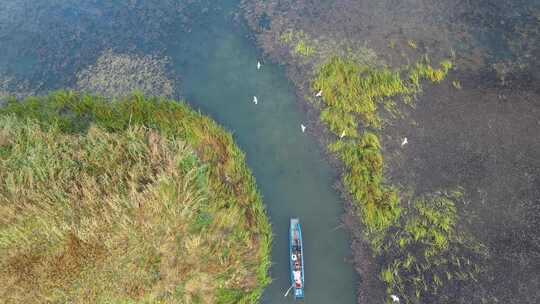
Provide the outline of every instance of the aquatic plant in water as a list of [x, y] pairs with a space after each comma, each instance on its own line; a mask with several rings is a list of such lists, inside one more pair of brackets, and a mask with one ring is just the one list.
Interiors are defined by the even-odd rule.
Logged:
[[400, 216], [401, 210], [396, 190], [383, 184], [383, 158], [381, 153], [379, 140], [375, 134], [366, 132], [357, 140], [338, 141], [329, 145], [329, 151], [336, 153], [345, 165], [345, 172], [343, 175], [343, 183], [351, 194], [355, 202], [359, 203], [358, 209], [365, 228], [365, 235], [375, 252], [379, 252], [382, 245], [382, 240], [388, 228], [396, 222]]
[[[369, 240], [375, 252], [379, 252], [381, 245], [380, 241], [385, 232], [399, 217], [400, 211], [397, 192], [390, 187], [383, 185], [383, 171], [382, 166], [383, 160], [378, 139], [375, 134], [366, 132], [358, 137], [357, 130], [360, 123], [363, 127], [380, 128], [382, 122], [378, 113], [379, 104], [383, 101], [398, 96], [410, 96], [416, 94], [420, 89], [420, 79], [428, 79], [438, 83], [440, 75], [445, 76], [452, 64], [446, 61], [441, 64], [441, 69], [433, 69], [429, 64], [418, 64], [408, 73], [415, 76], [416, 81], [407, 82], [401, 79], [400, 72], [360, 65], [355, 61], [347, 58], [333, 57], [324, 65], [320, 68], [312, 84], [314, 91], [322, 91], [323, 106], [320, 119], [336, 135], [347, 134], [347, 140], [340, 140], [329, 145], [329, 150], [333, 153], [337, 153], [347, 169], [342, 180], [358, 204], [361, 216]], [[432, 79], [433, 74], [438, 75]]]
[[95, 64], [78, 73], [76, 86], [77, 90], [112, 98], [125, 97], [136, 91], [140, 92], [144, 95], [153, 96], [172, 97], [174, 90], [174, 82], [168, 78], [166, 72], [168, 64], [168, 59], [150, 55], [141, 56], [124, 54], [115, 54], [111, 50], [107, 50], [98, 58]]
[[300, 30], [301, 31], [288, 30], [281, 34], [279, 38], [282, 43], [290, 48], [291, 48], [291, 53], [296, 56], [309, 57], [315, 54], [315, 47], [311, 43], [310, 39], [304, 32]]
[[[401, 95], [409, 95], [416, 92], [414, 88], [409, 86], [402, 80], [398, 71], [392, 71], [388, 69], [377, 69], [367, 66], [358, 65], [355, 61], [346, 58], [334, 57], [320, 68], [312, 85], [315, 91], [323, 90], [323, 100], [327, 108], [338, 110], [357, 116], [357, 121], [365, 127], [372, 127], [379, 128], [381, 125], [381, 120], [377, 112], [378, 104], [385, 98], [389, 98]], [[340, 122], [329, 121], [327, 118], [326, 121], [336, 125]], [[340, 134], [342, 130], [337, 130], [336, 134]]]
[[[16, 98], [20, 99], [31, 95], [35, 95], [36, 89], [31, 88], [28, 81], [23, 79], [18, 79], [14, 77], [10, 77], [4, 74], [0, 73], [0, 104], [5, 101], [9, 98]], [[42, 85], [37, 84], [38, 88]]]
[[314, 54], [315, 50], [312, 46], [308, 45], [308, 43], [304, 40], [303, 39], [299, 41], [298, 42], [294, 48], [294, 53], [301, 56], [308, 57]]
[[419, 300], [424, 302], [437, 301], [448, 301], [443, 291], [449, 291], [456, 288], [465, 288], [480, 277], [483, 271], [482, 263], [488, 254], [486, 247], [468, 235], [457, 228], [457, 215], [455, 203], [461, 199], [463, 194], [459, 191], [452, 191], [426, 195], [415, 200], [410, 208], [405, 209], [405, 213], [396, 227], [392, 227], [385, 237], [383, 254], [386, 266], [381, 270], [381, 278], [387, 285], [387, 292], [400, 294], [408, 302], [415, 302]]
[[[482, 259], [486, 254], [483, 246], [469, 237], [459, 234], [456, 230], [457, 215], [453, 200], [459, 196], [427, 196], [416, 199], [412, 206], [400, 205], [398, 190], [383, 181], [383, 160], [380, 143], [375, 133], [366, 131], [358, 136], [357, 130], [359, 126], [376, 130], [382, 127], [382, 120], [379, 114], [381, 107], [396, 115], [397, 110], [393, 98], [400, 96], [410, 105], [413, 97], [421, 91], [421, 80], [427, 80], [437, 84], [444, 79], [452, 67], [452, 63], [447, 60], [442, 61], [438, 69], [433, 68], [426, 58], [404, 71], [393, 71], [386, 68], [376, 68], [360, 64], [349, 58], [333, 57], [320, 67], [312, 84], [313, 92], [322, 91], [322, 106], [320, 119], [339, 139], [328, 146], [329, 151], [336, 154], [344, 164], [343, 183], [357, 205], [359, 216], [364, 229], [364, 234], [376, 256], [383, 257], [380, 276], [387, 286], [387, 292], [402, 295], [406, 303], [429, 299], [437, 296], [440, 291], [459, 281], [467, 283], [477, 277], [481, 271], [475, 262]], [[342, 139], [341, 134], [348, 134]], [[402, 73], [407, 77], [402, 79]]]

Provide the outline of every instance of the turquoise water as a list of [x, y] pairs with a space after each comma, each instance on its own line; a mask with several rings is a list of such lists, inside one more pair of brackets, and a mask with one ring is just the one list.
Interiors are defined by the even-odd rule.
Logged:
[[[352, 265], [344, 261], [350, 254], [347, 235], [343, 229], [336, 229], [340, 224], [343, 203], [331, 185], [337, 179], [326, 160], [315, 139], [306, 133], [302, 133], [300, 123], [309, 126], [306, 115], [297, 109], [293, 87], [287, 80], [283, 68], [265, 62], [260, 70], [256, 69], [257, 60], [262, 60], [252, 42], [246, 38], [247, 31], [234, 25], [229, 7], [222, 10], [209, 15], [193, 26], [191, 33], [178, 36], [168, 52], [182, 78], [182, 95], [196, 108], [209, 115], [233, 132], [238, 144], [246, 152], [248, 164], [253, 171], [263, 195], [275, 234], [272, 255], [273, 265], [270, 272], [273, 281], [264, 294], [263, 303], [284, 303], [293, 302], [290, 294], [287, 301], [283, 296], [289, 286], [287, 234], [289, 217], [296, 216], [300, 218], [303, 226], [306, 267], [306, 303], [355, 303], [355, 277]], [[258, 96], [258, 105], [252, 102], [253, 96]]]

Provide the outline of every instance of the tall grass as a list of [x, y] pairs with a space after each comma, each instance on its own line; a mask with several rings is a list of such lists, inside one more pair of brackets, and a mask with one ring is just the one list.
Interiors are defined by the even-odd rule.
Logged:
[[174, 303], [256, 303], [268, 282], [271, 230], [254, 179], [246, 166], [243, 153], [234, 145], [232, 136], [206, 117], [196, 113], [183, 104], [161, 99], [146, 100], [139, 95], [112, 102], [96, 97], [68, 92], [58, 92], [42, 98], [31, 98], [22, 102], [12, 101], [0, 110], [0, 293], [4, 300], [19, 303], [71, 302], [86, 303], [141, 303], [151, 302]]
[[380, 252], [382, 239], [388, 228], [396, 223], [401, 213], [397, 191], [383, 182], [383, 159], [380, 144], [376, 135], [371, 132], [358, 133], [359, 127], [378, 129], [383, 125], [379, 114], [380, 108], [397, 96], [411, 97], [420, 91], [420, 80], [429, 79], [435, 82], [440, 80], [429, 78], [433, 73], [446, 75], [452, 64], [446, 61], [441, 64], [441, 69], [434, 69], [426, 63], [419, 63], [408, 71], [409, 81], [403, 80], [400, 71], [393, 71], [385, 68], [379, 69], [357, 63], [357, 61], [349, 58], [333, 57], [319, 69], [312, 83], [314, 92], [322, 91], [323, 106], [320, 117], [321, 121], [336, 135], [344, 138], [329, 145], [329, 151], [338, 155], [347, 169], [343, 175], [343, 183], [358, 204], [362, 221], [366, 229], [366, 233], [375, 252]]
[[368, 66], [358, 64], [355, 60], [339, 57], [333, 57], [320, 68], [312, 84], [314, 92], [322, 91], [325, 106], [321, 115], [321, 120], [328, 125], [333, 133], [339, 135], [345, 130], [349, 130], [360, 123], [365, 127], [380, 128], [382, 122], [378, 113], [380, 105], [384, 101], [397, 96], [410, 97], [418, 93], [421, 89], [420, 81], [426, 79], [436, 83], [442, 81], [452, 66], [450, 61], [442, 61], [440, 69], [434, 69], [427, 63], [419, 62], [407, 71], [408, 81], [402, 79], [400, 71], [393, 71], [386, 68], [378, 69]]
[[358, 141], [353, 140], [349, 141], [339, 141], [334, 143], [329, 146], [330, 151], [338, 154], [345, 166], [345, 172], [343, 176], [343, 182], [355, 201], [359, 204], [359, 209], [360, 215], [365, 227], [365, 234], [375, 252], [379, 252], [382, 245], [382, 240], [388, 228], [396, 222], [400, 215], [401, 211], [396, 190], [383, 184], [383, 158], [380, 151], [380, 145], [376, 136], [372, 133], [364, 133]]

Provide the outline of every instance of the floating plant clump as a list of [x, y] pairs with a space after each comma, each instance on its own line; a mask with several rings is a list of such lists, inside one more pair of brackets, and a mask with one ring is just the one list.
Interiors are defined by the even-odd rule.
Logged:
[[77, 80], [76, 89], [82, 91], [103, 96], [116, 98], [119, 97], [124, 97], [136, 91], [141, 93], [146, 96], [153, 96], [172, 97], [174, 90], [174, 83], [166, 75], [168, 60], [149, 55], [141, 56], [122, 54], [114, 54], [111, 50], [107, 50], [100, 56], [95, 64], [82, 71], [77, 74]]

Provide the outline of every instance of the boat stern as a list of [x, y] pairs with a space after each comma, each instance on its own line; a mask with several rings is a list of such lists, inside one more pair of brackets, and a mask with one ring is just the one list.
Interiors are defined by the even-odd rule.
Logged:
[[295, 289], [294, 294], [295, 299], [303, 299], [304, 297], [304, 293], [303, 289]]

